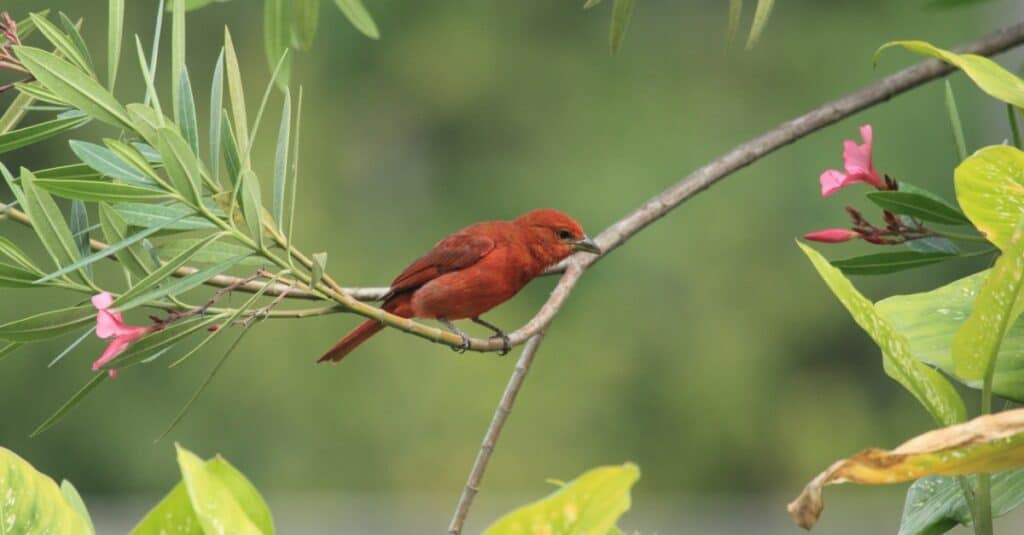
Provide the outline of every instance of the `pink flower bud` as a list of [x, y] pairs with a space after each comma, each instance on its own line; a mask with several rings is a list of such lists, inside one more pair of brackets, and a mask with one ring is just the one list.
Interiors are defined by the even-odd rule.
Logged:
[[812, 232], [804, 235], [804, 238], [808, 240], [827, 243], [840, 243], [861, 238], [861, 234], [853, 230], [834, 228]]

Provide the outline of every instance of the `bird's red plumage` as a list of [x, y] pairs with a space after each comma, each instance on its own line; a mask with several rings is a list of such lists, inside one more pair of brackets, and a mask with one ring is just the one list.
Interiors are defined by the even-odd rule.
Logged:
[[[476, 318], [517, 294], [523, 287], [547, 268], [572, 254], [575, 242], [585, 239], [581, 226], [563, 213], [548, 208], [530, 212], [512, 221], [496, 221], [479, 223], [465, 228], [439, 241], [431, 250], [400, 273], [391, 284], [389, 296], [382, 306], [384, 310], [403, 317], [455, 320]], [[321, 357], [319, 361], [338, 361], [383, 328], [383, 324], [373, 320], [366, 320]]]

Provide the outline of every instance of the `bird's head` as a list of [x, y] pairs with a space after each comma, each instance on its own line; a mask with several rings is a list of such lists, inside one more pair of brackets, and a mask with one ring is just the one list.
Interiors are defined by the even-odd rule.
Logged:
[[553, 258], [555, 262], [559, 261], [578, 251], [601, 255], [601, 250], [595, 242], [585, 234], [580, 224], [567, 215], [559, 211], [551, 209], [539, 209], [524, 214], [515, 220], [516, 224], [529, 229], [534, 237]]

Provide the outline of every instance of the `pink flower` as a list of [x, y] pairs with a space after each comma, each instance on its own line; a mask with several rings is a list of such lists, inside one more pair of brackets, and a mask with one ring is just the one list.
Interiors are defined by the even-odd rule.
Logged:
[[803, 236], [806, 240], [828, 243], [840, 243], [863, 237], [860, 233], [852, 230], [846, 229], [832, 228], [809, 233]]
[[873, 167], [872, 156], [873, 134], [871, 125], [864, 125], [859, 129], [864, 142], [861, 146], [850, 140], [844, 141], [844, 165], [846, 173], [831, 169], [824, 172], [820, 177], [820, 182], [823, 196], [827, 196], [848, 185], [859, 182], [865, 182], [881, 190], [888, 189], [885, 180]]
[[[92, 370], [96, 371], [122, 353], [134, 342], [156, 329], [155, 324], [147, 327], [129, 325], [125, 324], [121, 313], [108, 310], [114, 299], [110, 293], [103, 292], [92, 297], [92, 304], [97, 308], [96, 331], [97, 336], [102, 339], [113, 338], [101, 356], [92, 364]], [[111, 369], [108, 374], [112, 379], [117, 376], [116, 370]]]

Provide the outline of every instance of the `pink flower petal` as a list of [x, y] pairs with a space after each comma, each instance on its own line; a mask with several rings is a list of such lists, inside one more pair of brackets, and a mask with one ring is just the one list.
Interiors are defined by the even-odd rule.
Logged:
[[126, 350], [132, 341], [125, 337], [117, 337], [107, 347], [103, 353], [92, 365], [92, 370], [97, 371], [103, 366], [115, 358]]
[[99, 310], [105, 310], [113, 303], [114, 299], [112, 295], [108, 292], [101, 292], [101, 293], [94, 295], [91, 299], [93, 305]]
[[845, 186], [846, 175], [834, 169], [831, 169], [824, 172], [820, 177], [820, 182], [822, 190], [822, 196], [828, 196]]
[[808, 240], [829, 243], [840, 243], [860, 238], [860, 233], [847, 229], [832, 228], [813, 232], [804, 235], [804, 238]]

